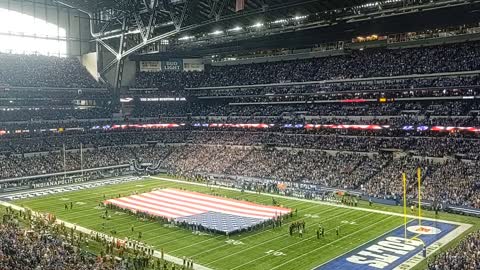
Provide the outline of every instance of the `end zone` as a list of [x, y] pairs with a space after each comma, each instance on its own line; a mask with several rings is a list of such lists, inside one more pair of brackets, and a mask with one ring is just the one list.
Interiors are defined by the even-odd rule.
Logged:
[[427, 256], [431, 254], [455, 238], [468, 229], [471, 225], [452, 223], [444, 221], [424, 220], [420, 227], [417, 220], [412, 220], [407, 225], [407, 240], [404, 236], [404, 227], [403, 225], [391, 231], [324, 264], [313, 269], [316, 270], [322, 270], [326, 269], [333, 270], [347, 269], [366, 270], [384, 269], [388, 270], [409, 269], [423, 260], [423, 246], [425, 245]]

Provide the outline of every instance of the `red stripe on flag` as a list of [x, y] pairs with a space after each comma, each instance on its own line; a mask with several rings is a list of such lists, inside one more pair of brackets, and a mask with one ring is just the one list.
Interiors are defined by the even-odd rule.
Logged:
[[141, 194], [140, 195], [129, 197], [133, 200], [137, 202], [145, 203], [148, 205], [152, 205], [152, 209], [153, 208], [161, 210], [167, 209], [165, 210], [173, 210], [178, 211], [179, 215], [182, 212], [184, 216], [200, 214], [206, 212], [206, 211], [197, 208], [191, 207], [185, 207], [175, 203], [167, 202], [166, 203], [162, 201], [157, 199], [152, 199], [147, 197], [143, 197], [145, 196]]
[[201, 198], [203, 200], [212, 201], [216, 203], [217, 202], [234, 206], [237, 206], [248, 209], [268, 211], [274, 213], [287, 213], [291, 212], [291, 209], [273, 206], [261, 205], [250, 202], [236, 200], [227, 198], [223, 198], [206, 194], [196, 192], [188, 191], [173, 189], [164, 189], [159, 192], [166, 192], [178, 194], [182, 194], [189, 197]]
[[184, 198], [176, 197], [179, 195], [173, 194], [164, 193], [160, 196], [164, 196], [185, 202], [200, 205], [208, 208], [209, 211], [214, 211], [243, 216], [247, 216], [259, 218], [271, 218], [275, 216], [275, 213], [268, 213], [256, 211], [249, 209], [243, 209], [238, 207], [232, 206], [224, 205], [220, 202], [212, 202], [206, 201], [200, 198], [195, 198], [183, 197]]
[[160, 200], [163, 198], [169, 199], [172, 201], [176, 201], [179, 203], [183, 203], [184, 205], [193, 206], [197, 208], [204, 209], [206, 213], [206, 211], [211, 211], [218, 212], [235, 215], [244, 216], [267, 219], [274, 217], [275, 215], [271, 213], [264, 213], [248, 210], [247, 211], [234, 207], [227, 206], [223, 206], [219, 203], [212, 203], [198, 199], [190, 199], [186, 197], [180, 197], [175, 194], [161, 193], [163, 194], [157, 193], [148, 193], [147, 196], [153, 196], [157, 195], [156, 199]]
[[147, 208], [134, 205], [129, 203], [125, 203], [117, 200], [111, 200], [104, 202], [107, 204], [112, 204], [120, 207], [124, 209], [140, 211], [146, 213], [157, 216], [160, 216], [168, 218], [176, 218], [180, 216], [176, 215], [173, 215], [169, 213], [165, 212], [163, 212]]
[[148, 203], [145, 203], [138, 200], [131, 198], [127, 197], [125, 198], [121, 198], [117, 199], [117, 200], [131, 204], [137, 206], [147, 208], [153, 210], [167, 213], [178, 216], [186, 216], [193, 215], [194, 213], [182, 211], [179, 210], [171, 207], [167, 209], [163, 208], [159, 208], [158, 206], [153, 206]]
[[106, 200], [105, 204], [113, 204], [126, 209], [135, 210], [151, 214], [157, 216], [161, 216], [169, 218], [181, 217], [201, 214], [209, 211], [240, 216], [267, 219], [273, 218], [279, 215], [290, 213], [291, 209], [279, 207], [260, 205], [249, 202], [223, 198], [205, 194], [174, 189], [165, 189], [116, 199]]

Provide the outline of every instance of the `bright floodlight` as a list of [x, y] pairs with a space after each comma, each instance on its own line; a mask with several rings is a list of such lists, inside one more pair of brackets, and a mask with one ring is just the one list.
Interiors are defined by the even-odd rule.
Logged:
[[242, 29], [242, 27], [238, 26], [235, 27], [231, 29], [228, 30], [230, 31], [241, 31]]
[[179, 38], [179, 40], [188, 40], [193, 38], [193, 36], [186, 36]]
[[292, 19], [296, 20], [300, 20], [305, 19], [308, 17], [306, 16], [296, 16]]
[[273, 20], [273, 24], [278, 24], [285, 23], [289, 22], [285, 19], [279, 19], [274, 21]]
[[211, 33], [211, 34], [215, 35], [219, 35], [223, 33], [223, 31], [219, 30], [217, 30]]

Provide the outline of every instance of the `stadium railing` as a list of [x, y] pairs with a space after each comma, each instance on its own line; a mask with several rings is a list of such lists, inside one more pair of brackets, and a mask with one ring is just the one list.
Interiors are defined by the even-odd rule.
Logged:
[[448, 206], [447, 210], [448, 210], [455, 213], [462, 214], [470, 215], [478, 217], [480, 217], [480, 209], [477, 209], [466, 207]]
[[54, 173], [38, 175], [29, 176], [13, 178], [9, 178], [0, 180], [0, 184], [7, 183], [25, 183], [27, 184], [13, 186], [12, 188], [7, 187], [0, 189], [0, 193], [4, 193], [27, 189], [31, 188], [28, 181], [32, 180], [41, 179], [46, 179], [47, 182], [49, 178], [65, 176], [65, 177], [70, 176], [75, 176], [82, 175], [82, 173], [98, 172], [105, 171], [120, 169], [131, 170], [131, 164], [122, 164], [124, 165], [119, 165], [104, 167], [93, 168], [81, 170], [70, 171]]
[[364, 78], [342, 79], [329, 80], [315, 81], [293, 82], [274, 83], [268, 84], [242, 85], [217, 86], [205, 87], [199, 87], [185, 88], [186, 91], [193, 90], [209, 90], [234, 89], [249, 88], [272, 87], [279, 87], [292, 86], [309, 85], [322, 84], [339, 83], [356, 82], [379, 81], [387, 81], [407, 79], [432, 78], [439, 77], [462, 76], [471, 75], [475, 75], [480, 74], [480, 70], [475, 70], [473, 71], [445, 72], [443, 73], [419, 74], [385, 77], [370, 77]]
[[[216, 182], [219, 185], [227, 185], [230, 187], [241, 188], [242, 184], [246, 182], [255, 183], [261, 182], [262, 183], [273, 184], [287, 183], [287, 187], [294, 189], [296, 194], [303, 194], [306, 199], [308, 194], [312, 194], [312, 192], [320, 197], [322, 192], [335, 193], [341, 192], [356, 196], [365, 201], [371, 200], [374, 203], [394, 206], [399, 205], [400, 196], [396, 199], [392, 198], [386, 198], [370, 196], [361, 191], [337, 188], [332, 188], [321, 185], [308, 183], [299, 183], [287, 181], [277, 181], [272, 179], [268, 179], [253, 177], [219, 174], [197, 173], [195, 174]], [[443, 203], [441, 208], [445, 211], [460, 214], [480, 217], [480, 209], [476, 209], [472, 208], [455, 206]], [[422, 206], [432, 209], [433, 202], [426, 200], [422, 200]], [[412, 204], [416, 203], [416, 200], [409, 200], [409, 203]]]

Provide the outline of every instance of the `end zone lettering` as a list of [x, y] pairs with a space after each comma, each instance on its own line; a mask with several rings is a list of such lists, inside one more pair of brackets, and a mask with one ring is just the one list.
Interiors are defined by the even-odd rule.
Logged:
[[374, 240], [364, 244], [349, 252], [326, 263], [315, 268], [314, 270], [342, 270], [346, 269], [365, 270], [374, 270], [378, 269], [391, 270], [395, 269], [402, 264], [421, 252], [424, 244], [428, 247], [445, 237], [448, 234], [458, 227], [458, 225], [445, 222], [441, 222], [428, 220], [423, 220], [420, 227], [417, 220], [413, 220], [407, 224], [407, 236], [405, 240], [405, 231], [403, 226], [400, 226], [395, 229], [380, 236]]
[[418, 247], [423, 245], [423, 243], [419, 241], [397, 237], [387, 237], [384, 241], [380, 241], [376, 244], [371, 246], [360, 252], [356, 255], [347, 258], [347, 261], [357, 264], [367, 264], [372, 267], [380, 269], [383, 269], [403, 256], [414, 250]]

